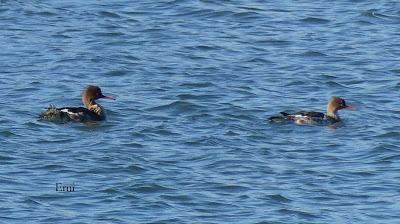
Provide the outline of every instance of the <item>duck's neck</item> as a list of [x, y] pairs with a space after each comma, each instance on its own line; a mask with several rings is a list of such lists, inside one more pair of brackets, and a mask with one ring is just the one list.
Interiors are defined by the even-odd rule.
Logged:
[[86, 107], [87, 108], [90, 110], [90, 108], [94, 106], [95, 104], [96, 106], [96, 102], [93, 100], [87, 97], [83, 96], [82, 97], [82, 101], [83, 103]]
[[327, 117], [337, 120], [341, 119], [340, 118], [338, 114], [338, 110], [333, 107], [330, 105], [328, 105], [327, 108]]
[[96, 114], [100, 117], [100, 120], [104, 120], [106, 117], [105, 111], [104, 110], [101, 105], [97, 104], [94, 100], [91, 101], [87, 100], [89, 101], [84, 101], [84, 103], [88, 110], [89, 110]]
[[83, 104], [87, 107], [86, 108], [93, 112], [94, 112], [99, 115], [102, 116], [103, 116], [103, 111], [101, 106], [95, 102], [96, 101], [86, 97], [82, 97]]

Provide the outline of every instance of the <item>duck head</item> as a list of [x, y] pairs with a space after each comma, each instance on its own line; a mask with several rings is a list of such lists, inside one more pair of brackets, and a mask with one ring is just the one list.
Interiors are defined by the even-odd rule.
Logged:
[[89, 108], [93, 105], [97, 105], [96, 104], [95, 100], [100, 99], [102, 98], [115, 100], [115, 98], [108, 96], [103, 95], [101, 89], [97, 86], [90, 85], [86, 87], [82, 94], [82, 101], [87, 108]]
[[346, 104], [345, 100], [339, 97], [333, 96], [329, 101], [327, 107], [327, 116], [335, 119], [339, 119], [338, 110], [345, 109], [354, 110], [356, 109], [352, 106]]

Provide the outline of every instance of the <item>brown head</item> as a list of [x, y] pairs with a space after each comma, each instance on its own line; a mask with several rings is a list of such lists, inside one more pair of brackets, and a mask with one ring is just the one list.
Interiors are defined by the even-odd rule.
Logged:
[[115, 98], [103, 95], [101, 89], [97, 86], [90, 85], [86, 87], [82, 94], [82, 100], [85, 106], [88, 108], [91, 106], [96, 104], [95, 100], [102, 98], [111, 99], [115, 100], [113, 99]]
[[337, 111], [343, 109], [353, 109], [355, 108], [351, 106], [346, 104], [345, 100], [339, 97], [333, 96], [329, 101], [327, 107], [327, 115], [330, 117], [337, 119], [339, 118]]

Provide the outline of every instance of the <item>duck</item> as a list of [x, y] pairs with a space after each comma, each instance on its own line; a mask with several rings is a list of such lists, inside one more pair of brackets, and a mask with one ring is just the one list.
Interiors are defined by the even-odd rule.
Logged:
[[95, 101], [101, 99], [106, 99], [115, 100], [115, 98], [110, 96], [104, 96], [99, 86], [89, 85], [82, 91], [82, 101], [85, 107], [64, 107], [58, 108], [53, 105], [47, 108], [47, 110], [39, 114], [39, 120], [56, 121], [62, 122], [75, 121], [79, 122], [98, 121], [102, 121], [106, 119], [106, 114], [104, 108]]
[[336, 96], [332, 96], [328, 102], [327, 107], [326, 113], [311, 111], [301, 111], [294, 113], [280, 112], [280, 116], [275, 116], [269, 117], [269, 121], [273, 123], [292, 122], [296, 124], [315, 124], [324, 123], [333, 124], [341, 121], [338, 111], [344, 109], [355, 110], [355, 106], [347, 105], [345, 100]]

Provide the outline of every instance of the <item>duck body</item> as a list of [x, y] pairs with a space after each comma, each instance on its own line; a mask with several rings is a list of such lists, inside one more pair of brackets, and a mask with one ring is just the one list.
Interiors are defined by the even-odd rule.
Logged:
[[338, 114], [338, 110], [345, 109], [353, 109], [353, 107], [345, 104], [347, 103], [342, 98], [336, 97], [332, 97], [329, 101], [327, 107], [327, 111], [326, 113], [310, 111], [303, 111], [292, 113], [280, 112], [280, 116], [274, 116], [269, 118], [269, 121], [273, 123], [278, 123], [293, 122], [296, 124], [331, 124], [339, 122], [340, 118]]
[[84, 107], [68, 107], [58, 108], [52, 105], [46, 111], [39, 114], [39, 119], [41, 120], [45, 120], [59, 122], [64, 122], [75, 121], [79, 122], [94, 121], [101, 121], [106, 119], [106, 118], [105, 114], [101, 115]]
[[278, 123], [287, 122], [293, 122], [297, 124], [329, 124], [338, 122], [339, 120], [335, 118], [330, 117], [325, 114], [321, 112], [307, 111], [299, 111], [301, 112], [292, 113], [292, 114], [284, 112], [281, 112], [281, 116], [277, 116], [271, 117], [269, 118], [270, 122]]
[[100, 88], [96, 86], [87, 86], [82, 95], [82, 101], [86, 107], [66, 107], [58, 108], [52, 105], [45, 111], [39, 114], [39, 119], [42, 120], [61, 122], [77, 121], [78, 122], [97, 121], [101, 121], [106, 119], [105, 109], [94, 101], [101, 98], [114, 99], [114, 98], [103, 95]]

